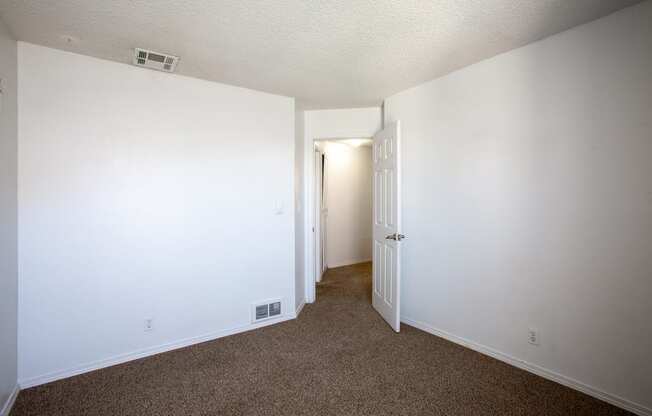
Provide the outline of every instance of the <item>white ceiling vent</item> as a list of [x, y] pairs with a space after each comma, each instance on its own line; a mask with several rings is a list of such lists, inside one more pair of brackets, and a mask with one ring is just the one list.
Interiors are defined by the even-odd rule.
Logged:
[[179, 60], [179, 57], [167, 54], [136, 48], [133, 61], [134, 65], [140, 66], [156, 70], [167, 72], [174, 72]]

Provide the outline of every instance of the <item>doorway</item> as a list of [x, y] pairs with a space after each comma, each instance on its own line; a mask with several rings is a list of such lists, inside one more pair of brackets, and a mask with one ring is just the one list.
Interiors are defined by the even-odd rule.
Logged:
[[314, 142], [315, 190], [314, 212], [315, 224], [315, 279], [317, 283], [321, 282], [325, 272], [330, 269], [372, 261], [372, 213], [373, 209], [372, 190], [373, 167], [372, 162], [372, 139], [360, 138], [358, 139], [318, 140]]
[[[402, 215], [401, 202], [401, 148], [400, 121], [394, 121], [375, 134], [371, 140], [372, 192], [371, 214], [372, 236], [370, 244], [366, 247], [371, 249], [372, 269], [372, 306], [392, 328], [396, 333], [400, 331], [401, 242], [405, 237], [401, 232]], [[353, 226], [334, 229], [328, 224], [333, 221], [331, 207], [340, 205], [332, 203], [332, 177], [330, 168], [333, 164], [333, 151], [330, 156], [322, 147], [322, 143], [333, 142], [338, 145], [344, 144], [355, 147], [354, 143], [345, 141], [358, 141], [359, 145], [369, 143], [369, 139], [311, 139], [307, 132], [306, 160], [306, 204], [310, 207], [307, 211], [305, 233], [306, 273], [306, 301], [310, 303], [316, 301], [316, 285], [322, 280], [325, 270], [337, 263], [333, 261], [333, 253], [342, 246], [332, 246], [329, 242], [333, 241], [333, 235], [350, 237]], [[344, 188], [349, 187], [351, 181], [345, 180]]]

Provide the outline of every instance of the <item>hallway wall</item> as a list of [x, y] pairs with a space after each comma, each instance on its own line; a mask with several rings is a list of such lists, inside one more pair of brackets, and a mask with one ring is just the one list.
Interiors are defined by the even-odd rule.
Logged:
[[17, 385], [17, 345], [18, 279], [17, 254], [17, 99], [17, 44], [4, 23], [0, 19], [0, 78], [4, 80], [0, 106], [0, 412], [15, 392]]
[[[386, 121], [401, 120], [403, 143], [403, 225], [409, 239], [403, 244], [402, 320], [470, 345], [623, 406], [652, 414], [652, 325], [652, 283], [652, 25], [652, 0], [471, 66], [386, 99]], [[531, 328], [539, 331], [540, 346], [528, 344], [528, 332]]]
[[327, 227], [326, 261], [327, 267], [332, 268], [363, 262], [371, 261], [372, 251], [372, 167], [371, 146], [363, 146], [355, 147], [344, 142], [332, 141], [319, 143], [321, 148], [327, 156], [327, 206], [328, 210]]

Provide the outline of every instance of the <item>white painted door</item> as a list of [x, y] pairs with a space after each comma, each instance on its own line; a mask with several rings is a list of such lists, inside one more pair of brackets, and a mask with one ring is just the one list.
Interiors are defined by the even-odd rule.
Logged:
[[401, 240], [405, 237], [400, 234], [401, 220], [401, 196], [400, 135], [400, 123], [396, 122], [389, 125], [373, 137], [373, 225], [372, 302], [374, 307], [397, 333], [400, 329], [400, 252]]

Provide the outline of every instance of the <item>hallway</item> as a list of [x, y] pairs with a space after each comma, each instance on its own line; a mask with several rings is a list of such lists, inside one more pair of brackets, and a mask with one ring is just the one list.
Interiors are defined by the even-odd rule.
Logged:
[[395, 334], [371, 307], [371, 263], [365, 263], [329, 270], [318, 287], [316, 303], [305, 307], [299, 319], [115, 366], [26, 390], [21, 392], [11, 415], [374, 415], [623, 415], [628, 413], [575, 391], [403, 324], [401, 333]]

